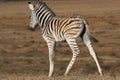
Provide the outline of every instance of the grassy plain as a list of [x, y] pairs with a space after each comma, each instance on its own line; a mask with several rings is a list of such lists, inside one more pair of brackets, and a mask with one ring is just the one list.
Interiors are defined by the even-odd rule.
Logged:
[[94, 61], [91, 57], [86, 47], [82, 42], [82, 40], [78, 38], [77, 41], [81, 51], [81, 53], [78, 57], [76, 62], [71, 70], [69, 75], [67, 76], [69, 77], [64, 77], [63, 75], [68, 64], [72, 56], [71, 50], [65, 42], [58, 43], [56, 49], [55, 65], [55, 69], [54, 74], [52, 78], [47, 78], [49, 67], [48, 51], [46, 43], [41, 36], [41, 34], [40, 29], [38, 29], [34, 32], [32, 32], [28, 30], [29, 24], [29, 18], [30, 12], [27, 5], [27, 2], [23, 1], [24, 2], [18, 1], [20, 2], [0, 2], [0, 80], [120, 80], [120, 4], [119, 6], [120, 2], [119, 0], [86, 0], [69, 0], [71, 1], [65, 0], [44, 0], [49, 7], [60, 17], [67, 17], [73, 14], [79, 14], [86, 17], [90, 23], [91, 29], [92, 34], [99, 40], [99, 43], [95, 44], [93, 44], [95, 50], [98, 56], [104, 73], [104, 74], [103, 78], [98, 75], [97, 68]]

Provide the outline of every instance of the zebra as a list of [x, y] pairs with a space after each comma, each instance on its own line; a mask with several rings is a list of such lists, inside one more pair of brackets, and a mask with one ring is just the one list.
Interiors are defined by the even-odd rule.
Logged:
[[55, 13], [47, 6], [45, 2], [37, 1], [34, 5], [32, 2], [28, 1], [28, 6], [30, 10], [31, 14], [30, 30], [34, 31], [39, 24], [40, 27], [42, 32], [42, 36], [46, 42], [48, 47], [49, 55], [49, 73], [48, 77], [51, 77], [53, 75], [54, 67], [55, 48], [56, 43], [62, 41], [66, 41], [71, 49], [73, 54], [72, 57], [71, 61], [70, 61], [68, 66], [67, 67], [64, 75], [67, 76], [67, 75], [72, 67], [76, 60], [76, 58], [80, 52], [80, 51], [77, 44], [76, 39], [78, 37], [82, 38], [83, 41], [88, 48], [89, 51], [91, 55], [95, 61], [96, 65], [97, 65], [98, 71], [101, 76], [103, 75], [102, 70], [98, 61], [97, 57], [93, 48], [91, 44], [92, 41], [97, 42], [97, 41], [91, 34], [89, 29], [89, 25], [86, 19], [77, 15], [78, 16], [72, 16], [64, 18], [57, 17]]

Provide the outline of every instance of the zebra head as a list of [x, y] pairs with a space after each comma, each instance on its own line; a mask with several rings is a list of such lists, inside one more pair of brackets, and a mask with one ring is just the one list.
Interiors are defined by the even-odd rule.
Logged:
[[35, 10], [35, 9], [34, 5], [30, 2], [28, 2], [28, 5], [31, 12], [31, 16], [30, 19], [31, 17], [30, 28], [29, 29], [33, 31], [35, 30], [38, 25], [38, 21], [36, 17]]

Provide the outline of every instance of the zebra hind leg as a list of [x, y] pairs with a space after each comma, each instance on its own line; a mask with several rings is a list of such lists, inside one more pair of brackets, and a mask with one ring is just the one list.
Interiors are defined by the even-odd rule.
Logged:
[[97, 57], [93, 48], [91, 44], [91, 40], [89, 39], [88, 35], [84, 35], [83, 40], [85, 44], [88, 48], [91, 55], [96, 63], [98, 70], [100, 74], [101, 77], [103, 75], [102, 70], [98, 61]]
[[64, 75], [67, 76], [67, 75], [72, 67], [76, 60], [76, 58], [80, 52], [80, 51], [77, 44], [75, 39], [68, 39], [66, 40], [69, 46], [72, 50], [73, 55], [71, 60], [68, 66], [67, 67], [66, 71]]

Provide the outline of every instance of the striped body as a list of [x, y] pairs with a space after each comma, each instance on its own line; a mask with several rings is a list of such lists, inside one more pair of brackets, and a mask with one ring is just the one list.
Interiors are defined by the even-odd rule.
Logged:
[[42, 35], [45, 40], [47, 43], [49, 51], [49, 56], [50, 66], [49, 77], [52, 76], [53, 70], [54, 70], [54, 66], [55, 46], [56, 42], [61, 41], [67, 40], [66, 41], [71, 49], [72, 49], [73, 55], [73, 56], [66, 70], [65, 74], [66, 76], [72, 67], [75, 61], [77, 56], [80, 52], [80, 51], [76, 42], [76, 38], [79, 37], [81, 37], [84, 43], [85, 43], [89, 50], [97, 65], [100, 75], [102, 75], [102, 71], [99, 64], [96, 56], [92, 46], [91, 44], [91, 40], [97, 41], [96, 40], [96, 39], [92, 37], [89, 30], [89, 26], [87, 21], [83, 18], [79, 16], [75, 16], [64, 18], [60, 18], [55, 15], [55, 14], [45, 3], [41, 2], [37, 2], [35, 5], [35, 8], [31, 3], [31, 2], [28, 3], [31, 11], [31, 18], [30, 29], [34, 30], [35, 29], [37, 25], [39, 25], [42, 31]]
[[57, 42], [59, 41], [63, 41], [67, 38], [65, 37], [72, 37], [73, 38], [74, 37], [75, 38], [79, 36], [82, 31], [79, 30], [82, 30], [82, 26], [84, 25], [81, 20], [73, 18], [56, 18], [52, 20], [48, 23], [47, 23], [42, 32], [42, 35], [45, 37], [49, 37], [53, 39]]
[[42, 31], [42, 34], [44, 38], [49, 37], [53, 38], [56, 42], [65, 40], [65, 38], [68, 34], [75, 38], [79, 36], [84, 24], [82, 20], [83, 19], [78, 18], [80, 17], [76, 17], [70, 18], [72, 17], [64, 18], [60, 18], [55, 15], [54, 12], [52, 12], [44, 3], [40, 3], [35, 6], [37, 7], [34, 12], [37, 14], [35, 14], [37, 18], [37, 20], [40, 22], [38, 22], [41, 27]]

